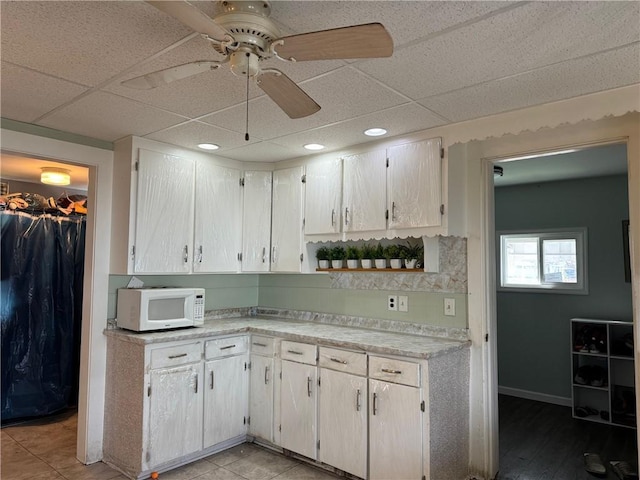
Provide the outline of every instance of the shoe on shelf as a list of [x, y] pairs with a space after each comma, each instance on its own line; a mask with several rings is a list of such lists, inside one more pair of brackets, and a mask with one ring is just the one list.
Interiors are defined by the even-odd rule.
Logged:
[[638, 480], [638, 474], [628, 462], [624, 461], [610, 461], [611, 466], [614, 473], [618, 476], [620, 480]]
[[597, 453], [584, 453], [584, 458], [585, 470], [590, 473], [599, 476], [606, 476], [607, 471], [600, 457]]
[[589, 385], [591, 381], [592, 377], [592, 365], [584, 365], [579, 367], [577, 372], [574, 378], [575, 384], [585, 385]]

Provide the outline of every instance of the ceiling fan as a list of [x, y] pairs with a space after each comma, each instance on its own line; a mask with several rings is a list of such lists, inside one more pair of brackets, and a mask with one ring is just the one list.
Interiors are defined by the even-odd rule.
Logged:
[[146, 1], [149, 4], [173, 17], [210, 41], [214, 49], [224, 57], [221, 61], [198, 61], [157, 71], [122, 82], [124, 86], [141, 89], [149, 89], [210, 70], [214, 70], [228, 62], [234, 75], [248, 79], [253, 77], [261, 89], [292, 119], [305, 117], [320, 110], [320, 106], [300, 88], [297, 84], [281, 71], [273, 68], [261, 68], [260, 63], [273, 57], [289, 62], [336, 59], [373, 58], [390, 57], [393, 52], [393, 41], [383, 25], [379, 23], [372, 23], [306, 33], [282, 37], [278, 28], [270, 18], [271, 6], [269, 1], [225, 0], [216, 2], [216, 13], [210, 17], [187, 1]]

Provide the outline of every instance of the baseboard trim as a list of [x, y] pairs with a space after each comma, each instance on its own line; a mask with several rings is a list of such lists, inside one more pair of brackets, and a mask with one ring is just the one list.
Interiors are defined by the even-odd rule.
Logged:
[[512, 388], [508, 387], [498, 386], [498, 393], [522, 398], [569, 407], [573, 404], [571, 398], [563, 397], [536, 392]]

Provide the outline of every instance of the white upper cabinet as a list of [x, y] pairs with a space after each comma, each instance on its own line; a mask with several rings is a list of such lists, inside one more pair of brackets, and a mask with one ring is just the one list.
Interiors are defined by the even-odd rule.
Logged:
[[333, 234], [341, 232], [341, 218], [342, 176], [342, 159], [333, 159], [309, 163], [306, 167], [305, 200], [305, 235]]
[[134, 273], [187, 273], [191, 270], [192, 251], [194, 188], [194, 164], [193, 160], [147, 150], [140, 149], [138, 162], [137, 209], [135, 220], [134, 259]]
[[388, 229], [396, 229], [441, 226], [441, 139], [437, 138], [430, 140], [391, 147], [387, 151], [389, 165], [388, 169], [387, 186]]
[[243, 200], [243, 217], [242, 228], [243, 232], [242, 263], [242, 272], [269, 272], [270, 261], [271, 215], [272, 181], [272, 171], [245, 171], [244, 175]]
[[271, 271], [282, 272], [300, 272], [301, 267], [302, 241], [302, 206], [303, 202], [302, 191], [302, 178], [304, 170], [302, 166], [279, 170], [274, 170], [273, 175], [272, 229], [271, 248]]
[[344, 180], [342, 214], [343, 232], [356, 232], [382, 230], [386, 230], [386, 150], [378, 150], [344, 157]]
[[236, 272], [239, 266], [238, 261], [238, 254], [241, 248], [241, 212], [240, 170], [220, 166], [205, 160], [198, 160], [196, 164], [195, 201], [195, 222], [193, 268], [193, 272]]

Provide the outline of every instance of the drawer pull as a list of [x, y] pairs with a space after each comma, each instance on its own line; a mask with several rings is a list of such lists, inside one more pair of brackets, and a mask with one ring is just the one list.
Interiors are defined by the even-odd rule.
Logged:
[[267, 344], [257, 342], [253, 342], [252, 345], [253, 345], [261, 347], [267, 347]]
[[287, 352], [292, 354], [299, 355], [303, 355], [303, 352], [298, 351], [294, 350], [287, 350]]
[[229, 345], [222, 347], [220, 347], [220, 350], [224, 350], [229, 349], [236, 347], [236, 346], [234, 343], [233, 345]]
[[338, 359], [340, 358], [330, 357], [330, 360], [333, 362], [342, 364], [346, 365], [348, 362], [344, 360]]
[[170, 359], [174, 359], [184, 357], [188, 356], [187, 355], [187, 353], [181, 353], [183, 354], [169, 355], [168, 358]]
[[402, 374], [402, 371], [400, 370], [395, 370], [383, 368], [380, 370], [385, 373], [394, 374]]

